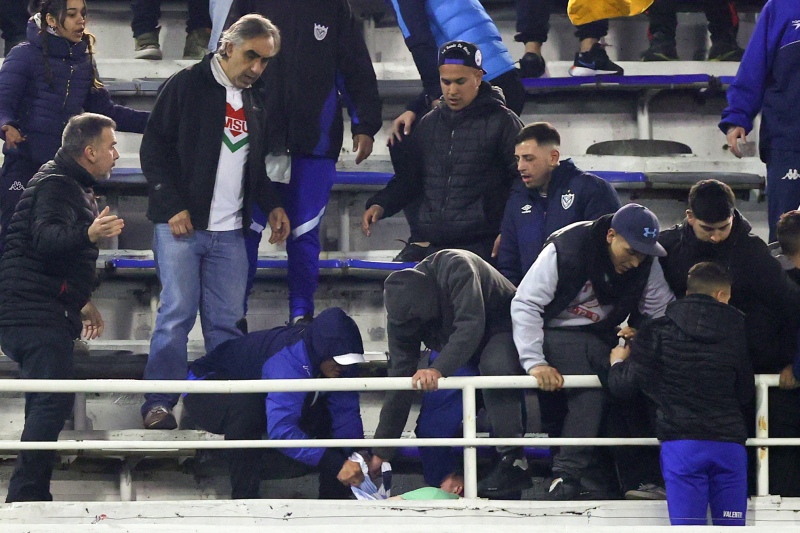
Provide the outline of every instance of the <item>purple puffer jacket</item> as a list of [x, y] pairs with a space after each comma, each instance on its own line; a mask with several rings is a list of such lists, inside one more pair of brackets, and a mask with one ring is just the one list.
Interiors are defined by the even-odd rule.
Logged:
[[[22, 43], [11, 50], [0, 68], [0, 125], [10, 124], [18, 129], [27, 140], [14, 149], [4, 148], [4, 153], [26, 158], [39, 165], [51, 160], [61, 145], [61, 135], [66, 124], [71, 117], [82, 112], [93, 112], [108, 116], [115, 120], [120, 131], [140, 133], [144, 131], [149, 113], [132, 109], [114, 104], [107, 90], [93, 88], [93, 69], [86, 42], [72, 43], [63, 38], [45, 32], [39, 34], [39, 29], [32, 18], [28, 24], [27, 34], [29, 42]], [[5, 138], [4, 132], [0, 131], [0, 137]], [[49, 75], [45, 62], [49, 65]]]

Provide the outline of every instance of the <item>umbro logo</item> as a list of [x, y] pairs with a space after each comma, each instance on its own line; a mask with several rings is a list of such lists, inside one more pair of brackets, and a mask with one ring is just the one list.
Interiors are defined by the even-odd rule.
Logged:
[[20, 181], [14, 181], [12, 185], [10, 186], [8, 190], [11, 191], [19, 191], [24, 190], [25, 187], [23, 185]]
[[800, 174], [797, 169], [789, 169], [787, 173], [782, 179], [791, 180], [795, 180], [800, 179]]
[[529, 204], [525, 204], [521, 209], [521, 213], [524, 214], [530, 214], [532, 209], [532, 206]]
[[800, 20], [794, 20], [790, 23], [794, 26], [795, 31], [796, 30], [800, 29]]

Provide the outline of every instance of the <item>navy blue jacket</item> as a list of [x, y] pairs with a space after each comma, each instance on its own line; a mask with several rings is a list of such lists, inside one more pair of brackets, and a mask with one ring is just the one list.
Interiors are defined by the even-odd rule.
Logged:
[[[85, 40], [74, 44], [63, 38], [47, 33], [41, 33], [32, 18], [28, 24], [28, 41], [13, 48], [6, 57], [0, 69], [0, 125], [12, 125], [28, 138], [15, 149], [4, 147], [4, 154], [27, 158], [39, 166], [53, 158], [60, 146], [63, 129], [70, 118], [82, 112], [93, 112], [108, 116], [116, 121], [118, 130], [139, 133], [144, 131], [149, 113], [115, 105], [106, 89], [94, 87], [94, 69]], [[0, 137], [5, 138], [5, 134], [0, 131]]]
[[797, 104], [800, 100], [800, 22], [800, 3], [795, 0], [769, 0], [761, 11], [754, 31], [741, 62], [736, 77], [727, 92], [728, 106], [723, 112], [719, 127], [725, 134], [729, 126], [742, 126], [748, 134], [753, 129], [753, 119], [761, 110], [762, 116], [759, 145], [762, 160], [767, 161], [769, 149], [799, 151], [798, 142], [800, 135], [800, 108]]
[[501, 241], [497, 261], [498, 270], [515, 285], [519, 283], [535, 261], [549, 235], [566, 226], [576, 222], [594, 220], [606, 214], [614, 213], [621, 206], [616, 192], [610, 184], [595, 175], [585, 172], [575, 166], [571, 159], [562, 160], [553, 173], [546, 197], [542, 197], [537, 190], [528, 190], [520, 180], [514, 186], [506, 207], [501, 229]]
[[[361, 337], [354, 322], [340, 308], [331, 308], [320, 313], [309, 326], [285, 326], [255, 332], [224, 342], [207, 355], [190, 364], [188, 379], [307, 379], [321, 377], [319, 366], [322, 361], [345, 353], [364, 353]], [[300, 428], [303, 408], [309, 398], [313, 401], [325, 398], [332, 422], [332, 438], [349, 439], [364, 437], [358, 392], [271, 392], [266, 399], [267, 434], [270, 440], [290, 440], [311, 438]], [[280, 448], [282, 453], [309, 466], [338, 471], [348, 456], [343, 450], [319, 448]], [[349, 366], [342, 377], [355, 377], [356, 368]]]

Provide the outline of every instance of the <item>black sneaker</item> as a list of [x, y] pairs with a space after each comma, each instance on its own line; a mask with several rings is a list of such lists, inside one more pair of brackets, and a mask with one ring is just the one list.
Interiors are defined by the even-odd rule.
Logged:
[[429, 254], [429, 246], [422, 246], [416, 243], [400, 241], [405, 243], [404, 247], [396, 257], [391, 261], [396, 262], [419, 262], [426, 258]]
[[513, 453], [508, 453], [502, 457], [500, 461], [489, 474], [488, 476], [478, 483], [478, 496], [485, 498], [498, 498], [512, 494], [529, 488], [533, 485], [527, 459], [523, 456], [521, 457]]
[[596, 43], [589, 51], [576, 53], [574, 63], [569, 71], [569, 75], [577, 77], [584, 76], [607, 75], [624, 75], [624, 69], [610, 60], [604, 48], [600, 43]]
[[671, 61], [675, 61], [679, 60], [674, 39], [672, 39], [658, 35], [654, 35], [647, 50], [642, 53], [641, 60], [644, 62]]
[[566, 478], [559, 477], [552, 480], [548, 491], [544, 495], [542, 499], [548, 501], [562, 501], [575, 500], [579, 499], [581, 491], [580, 488], [580, 483]]
[[733, 38], [720, 39], [722, 40], [713, 41], [708, 56], [708, 61], [715, 61], [738, 62], [743, 58], [744, 51]]
[[545, 61], [541, 55], [531, 52], [523, 54], [519, 61], [519, 70], [521, 78], [539, 78], [544, 74], [546, 66]]

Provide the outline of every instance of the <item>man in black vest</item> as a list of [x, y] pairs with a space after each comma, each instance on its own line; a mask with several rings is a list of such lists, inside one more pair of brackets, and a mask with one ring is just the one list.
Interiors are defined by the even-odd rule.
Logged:
[[[541, 390], [552, 391], [560, 389], [564, 382], [562, 375], [599, 375], [603, 381], [608, 373], [608, 353], [617, 342], [616, 328], [632, 313], [655, 317], [663, 315], [666, 306], [674, 297], [665, 280], [659, 263], [652, 258], [667, 254], [658, 242], [659, 222], [652, 212], [639, 204], [628, 204], [612, 215], [606, 215], [593, 222], [577, 222], [551, 235], [543, 250], [520, 284], [511, 306], [514, 341], [519, 353], [519, 362], [526, 373], [536, 378]], [[561, 437], [598, 437], [606, 394], [602, 389], [567, 389], [568, 412]], [[578, 494], [581, 477], [591, 462], [592, 448], [569, 446], [561, 449], [553, 459], [554, 479], [546, 498], [561, 500], [574, 499]], [[516, 371], [510, 361], [508, 375]]]

